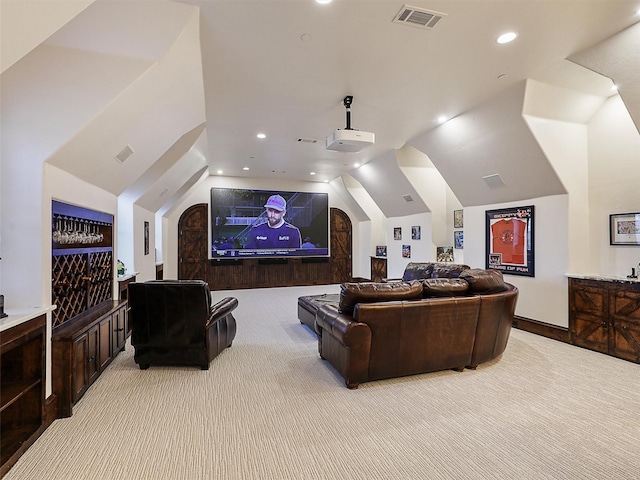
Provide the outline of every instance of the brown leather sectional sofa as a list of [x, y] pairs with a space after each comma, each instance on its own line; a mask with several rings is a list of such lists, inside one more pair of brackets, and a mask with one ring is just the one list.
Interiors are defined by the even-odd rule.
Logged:
[[384, 283], [342, 283], [339, 304], [321, 304], [314, 318], [320, 356], [328, 361], [343, 377], [348, 388], [356, 388], [363, 382], [449, 369], [462, 370], [466, 368], [475, 369], [479, 364], [500, 356], [506, 348], [513, 321], [518, 292], [516, 287], [504, 282], [501, 272], [494, 270], [467, 269], [457, 272], [456, 278], [436, 278]]

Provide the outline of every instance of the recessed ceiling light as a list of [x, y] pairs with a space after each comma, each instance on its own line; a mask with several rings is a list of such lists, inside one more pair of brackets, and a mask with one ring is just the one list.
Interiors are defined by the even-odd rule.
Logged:
[[327, 4], [331, 3], [332, 0], [316, 0], [316, 3], [321, 4]]
[[217, 174], [220, 175], [224, 172], [221, 170], [217, 170]]
[[437, 122], [440, 124], [442, 124], [446, 122], [447, 121], [447, 117], [443, 116], [439, 116], [437, 119]]
[[266, 134], [262, 133], [258, 133], [256, 136], [258, 137], [256, 138], [262, 139], [266, 138]]
[[517, 37], [517, 33], [513, 32], [508, 32], [499, 36], [496, 41], [500, 44], [504, 44], [508, 43], [512, 41]]
[[356, 168], [360, 167], [360, 163], [355, 162], [353, 166]]
[[309, 174], [313, 176], [314, 175], [316, 175], [316, 172], [312, 171], [309, 173]]
[[248, 167], [243, 167], [243, 170], [246, 171], [250, 170], [250, 168]]

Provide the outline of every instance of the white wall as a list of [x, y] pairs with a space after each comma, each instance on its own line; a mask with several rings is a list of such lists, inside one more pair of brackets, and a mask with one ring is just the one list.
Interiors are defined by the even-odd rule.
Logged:
[[[435, 260], [435, 248], [432, 237], [432, 213], [419, 214], [389, 218], [387, 222], [388, 228], [387, 236], [389, 240], [387, 243], [387, 278], [399, 278], [403, 275], [406, 265], [410, 262], [426, 262]], [[412, 226], [420, 226], [420, 239], [412, 239]], [[402, 256], [402, 249], [405, 244], [411, 247], [410, 259]], [[401, 228], [402, 237], [399, 241], [394, 238], [394, 228]]]
[[132, 203], [121, 196], [118, 199], [118, 233], [117, 237], [118, 249], [118, 255], [117, 260], [120, 260], [125, 266], [125, 273], [130, 274], [135, 272], [134, 229], [134, 211]]
[[[143, 281], [155, 279], [156, 274], [155, 269], [155, 214], [139, 206], [134, 205], [133, 239], [135, 260], [132, 265], [135, 269], [136, 274], [136, 281]], [[149, 225], [149, 250], [147, 255], [144, 251], [144, 224], [146, 221]], [[127, 273], [134, 273], [131, 270]]]
[[351, 196], [365, 213], [370, 220], [366, 221], [354, 222], [354, 231], [357, 231], [359, 236], [358, 242], [354, 241], [354, 248], [353, 252], [354, 258], [354, 277], [371, 278], [371, 265], [370, 256], [375, 255], [375, 247], [378, 245], [385, 245], [388, 243], [387, 232], [387, 219], [365, 188], [354, 179], [352, 179], [344, 185]]
[[632, 267], [637, 267], [640, 260], [640, 246], [609, 246], [609, 215], [619, 213], [640, 212], [640, 137], [628, 112], [619, 96], [614, 96], [609, 99], [593, 118], [588, 127], [589, 171], [590, 250], [588, 256], [589, 260], [589, 271], [602, 274], [629, 275]]
[[589, 272], [591, 260], [589, 253], [590, 238], [589, 233], [590, 214], [589, 197], [589, 169], [587, 125], [532, 117], [526, 117], [528, 124], [543, 150], [569, 193], [568, 204], [569, 212], [567, 225], [569, 248], [568, 252], [567, 273], [580, 273]]
[[568, 195], [559, 195], [528, 200], [515, 203], [486, 205], [464, 208], [465, 244], [465, 262], [473, 268], [486, 268], [486, 210], [533, 205], [535, 209], [534, 214], [534, 252], [535, 278], [509, 274], [505, 274], [505, 281], [516, 285], [520, 291], [516, 309], [516, 315], [563, 327], [568, 327], [568, 301], [567, 286], [568, 248]]

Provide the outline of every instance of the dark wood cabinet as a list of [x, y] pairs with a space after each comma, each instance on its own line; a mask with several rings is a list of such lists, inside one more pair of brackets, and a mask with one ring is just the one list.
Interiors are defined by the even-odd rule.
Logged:
[[571, 341], [574, 345], [579, 346], [635, 362], [640, 364], [640, 283], [636, 282], [613, 281], [593, 279], [569, 278], [569, 329]]
[[111, 339], [111, 350], [110, 348], [111, 355], [115, 357], [116, 354], [124, 349], [127, 334], [129, 330], [128, 323], [128, 313], [127, 315], [128, 304], [121, 302], [116, 309], [115, 309], [110, 317]]
[[58, 417], [67, 417], [72, 415], [72, 408], [115, 357], [125, 346], [127, 323], [127, 302], [109, 301], [99, 305], [96, 309], [87, 311], [73, 320], [54, 330], [52, 337], [52, 359], [55, 367], [52, 373], [53, 390], [58, 400]]
[[46, 316], [42, 315], [1, 332], [0, 353], [0, 420], [1, 437], [0, 456], [1, 460], [0, 477], [6, 473], [28, 447], [34, 442], [44, 429], [44, 379], [45, 365], [44, 361], [46, 322]]

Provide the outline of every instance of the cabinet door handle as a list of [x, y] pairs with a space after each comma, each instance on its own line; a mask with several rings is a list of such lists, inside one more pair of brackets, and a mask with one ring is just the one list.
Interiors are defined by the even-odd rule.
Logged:
[[117, 332], [124, 331], [124, 328], [117, 328], [113, 330]]

